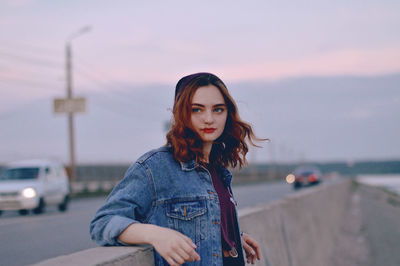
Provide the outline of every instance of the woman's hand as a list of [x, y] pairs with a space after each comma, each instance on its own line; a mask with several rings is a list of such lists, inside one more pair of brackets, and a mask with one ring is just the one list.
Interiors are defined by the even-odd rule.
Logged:
[[158, 227], [157, 231], [153, 234], [151, 238], [150, 243], [163, 258], [171, 265], [179, 265], [187, 262], [200, 261], [200, 256], [195, 252], [196, 246], [189, 237], [186, 236], [177, 231], [170, 229], [162, 227]]
[[259, 261], [260, 259], [260, 253], [261, 255], [260, 248], [258, 242], [249, 235], [245, 233], [242, 234], [242, 239], [243, 247], [245, 251], [246, 255], [247, 263], [250, 263], [254, 264], [256, 260], [256, 257]]
[[126, 228], [119, 236], [119, 240], [127, 244], [151, 244], [154, 248], [169, 264], [174, 266], [182, 264], [186, 262], [192, 262], [196, 260], [199, 261], [201, 257], [195, 252], [196, 246], [190, 238], [177, 231], [167, 228], [151, 224], [147, 224], [133, 223]]

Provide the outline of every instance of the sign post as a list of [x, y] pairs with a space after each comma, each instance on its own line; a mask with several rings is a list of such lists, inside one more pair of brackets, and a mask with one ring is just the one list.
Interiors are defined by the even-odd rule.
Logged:
[[66, 81], [67, 97], [63, 99], [54, 99], [54, 113], [66, 113], [68, 117], [68, 124], [69, 146], [70, 164], [69, 168], [70, 178], [73, 182], [76, 178], [75, 148], [74, 131], [74, 113], [82, 113], [86, 111], [86, 102], [84, 98], [73, 98], [72, 91], [72, 72], [71, 47], [69, 42], [67, 42], [66, 47]]
[[72, 91], [72, 60], [71, 41], [85, 33], [89, 32], [91, 29], [90, 25], [82, 28], [78, 31], [72, 34], [67, 38], [66, 45], [66, 81], [67, 97], [64, 99], [54, 99], [54, 113], [66, 113], [68, 116], [69, 147], [70, 153], [70, 179], [75, 181], [76, 175], [75, 156], [74, 133], [74, 113], [81, 113], [86, 111], [86, 102], [84, 98], [73, 98]]
[[59, 98], [55, 98], [53, 104], [54, 102], [54, 112], [57, 113], [85, 113], [86, 111], [86, 99], [84, 98], [70, 98], [72, 99], [65, 98], [67, 99]]

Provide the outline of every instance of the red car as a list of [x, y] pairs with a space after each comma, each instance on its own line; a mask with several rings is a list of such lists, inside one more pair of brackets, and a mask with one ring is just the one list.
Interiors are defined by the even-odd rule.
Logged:
[[322, 180], [322, 175], [320, 171], [317, 167], [313, 166], [301, 166], [297, 168], [296, 168], [294, 172], [295, 179], [293, 183], [294, 190], [305, 186], [310, 186], [319, 184]]

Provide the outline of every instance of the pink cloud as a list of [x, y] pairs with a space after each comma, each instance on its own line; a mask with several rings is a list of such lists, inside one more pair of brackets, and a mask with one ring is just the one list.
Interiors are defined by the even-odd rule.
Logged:
[[234, 80], [269, 79], [278, 79], [296, 76], [317, 76], [322, 75], [326, 76], [339, 75], [378, 75], [396, 72], [400, 72], [400, 47], [396, 47], [379, 50], [345, 50], [324, 54], [317, 54], [311, 57], [298, 58], [289, 60], [284, 60], [265, 62], [250, 62], [243, 65], [225, 66], [219, 69], [219, 72], [223, 73], [225, 77]]
[[[391, 73], [400, 72], [400, 47], [390, 47], [382, 49], [370, 50], [365, 49], [341, 50], [328, 53], [320, 53], [305, 57], [280, 60], [268, 61], [261, 59], [259, 61], [247, 62], [231, 60], [227, 63], [208, 62], [207, 60], [199, 60], [198, 48], [187, 45], [183, 53], [183, 58], [179, 58], [179, 53], [173, 52], [167, 55], [165, 53], [141, 55], [137, 58], [137, 63], [147, 58], [147, 64], [139, 64], [118, 60], [108, 63], [104, 63], [93, 65], [92, 72], [96, 73], [105, 73], [104, 78], [108, 83], [119, 82], [133, 83], [138, 85], [149, 83], [175, 83], [181, 76], [195, 72], [202, 71], [206, 71], [213, 72], [219, 75], [224, 79], [232, 81], [255, 80], [273, 80], [291, 77], [308, 76], [327, 76], [350, 75], [379, 75]], [[185, 56], [189, 54], [197, 55], [195, 60], [187, 60]], [[170, 42], [170, 47], [176, 47], [178, 44]]]

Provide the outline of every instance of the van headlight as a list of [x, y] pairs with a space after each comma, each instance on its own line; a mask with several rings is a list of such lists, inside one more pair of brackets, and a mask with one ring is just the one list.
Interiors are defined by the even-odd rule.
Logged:
[[26, 198], [34, 198], [37, 194], [35, 190], [36, 189], [30, 188], [24, 188], [26, 189], [22, 190], [22, 196]]

